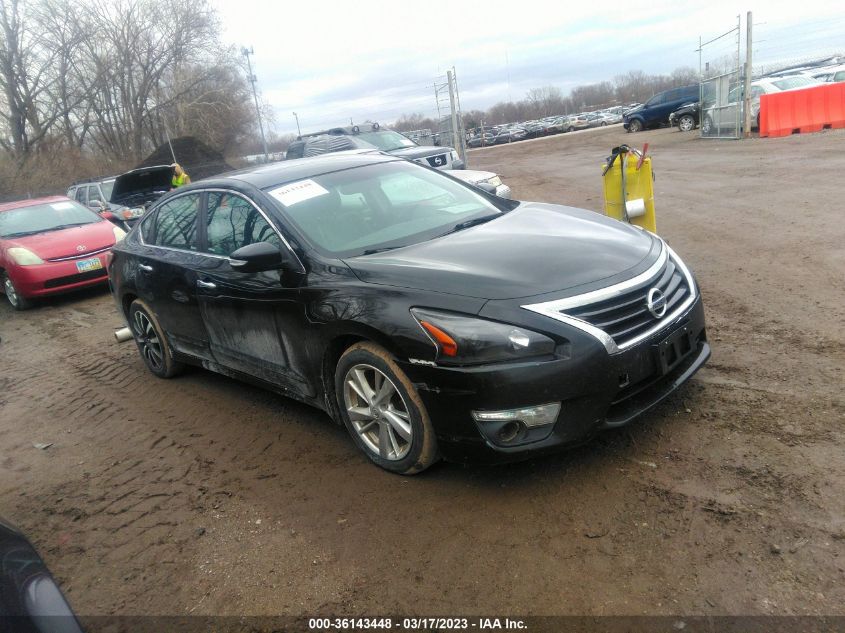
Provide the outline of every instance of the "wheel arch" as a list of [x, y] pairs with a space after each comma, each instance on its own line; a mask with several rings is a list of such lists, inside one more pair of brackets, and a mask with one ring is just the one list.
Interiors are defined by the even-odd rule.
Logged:
[[392, 340], [385, 334], [373, 327], [358, 323], [347, 323], [343, 328], [338, 330], [328, 341], [323, 354], [321, 366], [321, 378], [326, 408], [333, 420], [338, 424], [343, 424], [335, 391], [335, 372], [339, 361], [344, 352], [357, 343], [364, 342], [370, 342], [378, 344], [396, 358], [401, 358], [403, 355]]

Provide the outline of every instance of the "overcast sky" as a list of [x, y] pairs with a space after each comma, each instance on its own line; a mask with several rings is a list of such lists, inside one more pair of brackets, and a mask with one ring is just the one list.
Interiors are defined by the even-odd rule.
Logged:
[[[576, 85], [614, 79], [614, 75], [637, 69], [652, 73], [667, 73], [680, 66], [699, 67], [698, 36], [706, 41], [734, 28], [741, 13], [744, 40], [746, 10], [753, 10], [755, 63], [804, 58], [815, 53], [845, 52], [845, 9], [839, 0], [769, 1], [743, 5], [719, 0], [686, 1], [641, 0], [582, 2], [415, 0], [336, 2], [321, 0], [213, 0], [221, 13], [227, 42], [254, 47], [253, 67], [262, 97], [274, 107], [274, 131], [283, 134], [297, 131], [292, 111], [298, 112], [303, 132], [366, 119], [389, 122], [404, 113], [436, 114], [433, 83], [454, 65], [457, 73], [463, 110], [484, 109], [498, 101], [522, 99], [530, 88], [554, 85], [566, 92]], [[736, 41], [732, 34], [705, 48], [704, 61], [735, 53]]]

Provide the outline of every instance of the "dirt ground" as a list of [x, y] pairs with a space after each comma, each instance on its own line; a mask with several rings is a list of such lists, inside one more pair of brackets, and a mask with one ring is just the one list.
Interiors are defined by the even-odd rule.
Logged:
[[518, 198], [601, 209], [600, 163], [614, 144], [650, 142], [655, 163], [658, 230], [696, 271], [705, 301], [713, 359], [680, 393], [638, 422], [566, 454], [505, 467], [438, 465], [420, 477], [401, 478], [369, 465], [340, 427], [309, 407], [198, 369], [168, 382], [146, 372], [132, 344], [115, 345], [111, 331], [122, 323], [106, 291], [93, 291], [57, 299], [24, 314], [0, 305], [0, 512], [30, 535], [79, 614], [591, 614], [845, 614], [845, 396], [845, 254], [845, 226], [841, 202], [843, 133], [833, 132], [774, 140], [706, 141], [669, 129], [630, 135], [616, 127], [471, 152], [470, 167], [499, 171]]

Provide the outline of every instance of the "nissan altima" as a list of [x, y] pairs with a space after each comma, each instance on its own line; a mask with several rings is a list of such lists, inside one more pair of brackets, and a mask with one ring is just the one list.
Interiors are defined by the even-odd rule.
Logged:
[[432, 169], [396, 157], [374, 154], [336, 154], [258, 167], [195, 183], [166, 195], [114, 249], [108, 272], [116, 304], [127, 320], [144, 363], [154, 375], [170, 379], [188, 363], [252, 382], [318, 407], [347, 428], [356, 445], [374, 463], [395, 473], [416, 474], [442, 458], [454, 461], [512, 461], [582, 443], [600, 430], [627, 424], [684, 384], [710, 357], [701, 298], [693, 273], [660, 237], [593, 212], [556, 205], [505, 200]]

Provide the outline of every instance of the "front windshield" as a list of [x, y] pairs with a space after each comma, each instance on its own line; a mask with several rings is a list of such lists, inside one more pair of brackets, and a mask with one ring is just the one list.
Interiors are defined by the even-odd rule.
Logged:
[[372, 251], [409, 245], [437, 237], [455, 229], [461, 222], [498, 215], [504, 211], [468, 187], [434, 171], [402, 160], [365, 166], [331, 173], [269, 189], [269, 193], [282, 203], [289, 218], [318, 250], [339, 258], [360, 255]]
[[28, 206], [18, 209], [0, 212], [0, 238], [13, 238], [59, 230], [67, 228], [98, 222], [102, 220], [97, 214], [73, 201], [68, 200], [51, 203]]
[[361, 139], [373, 145], [383, 151], [391, 151], [404, 148], [417, 146], [415, 143], [406, 137], [394, 131], [386, 130], [380, 130], [382, 131], [363, 132], [357, 135]]
[[105, 181], [100, 184], [101, 189], [106, 201], [111, 201], [112, 192], [114, 187], [115, 180], [108, 180], [110, 181]]

